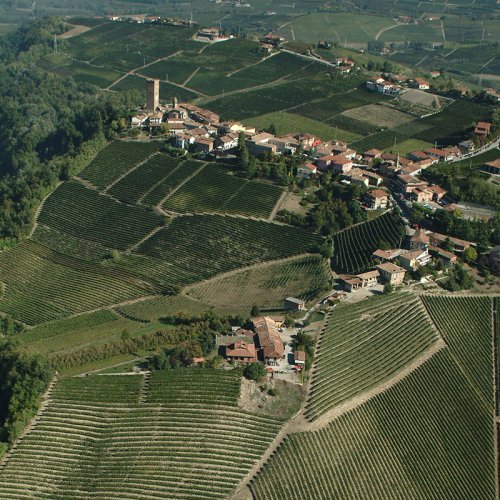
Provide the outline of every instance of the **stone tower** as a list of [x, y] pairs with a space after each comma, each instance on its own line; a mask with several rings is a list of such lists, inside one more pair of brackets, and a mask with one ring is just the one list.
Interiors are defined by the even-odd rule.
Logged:
[[159, 91], [160, 83], [158, 79], [148, 79], [146, 82], [146, 109], [150, 112], [154, 112], [159, 106]]

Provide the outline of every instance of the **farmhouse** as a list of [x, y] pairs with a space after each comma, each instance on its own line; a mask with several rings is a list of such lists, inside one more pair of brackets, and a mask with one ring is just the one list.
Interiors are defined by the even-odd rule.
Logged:
[[408, 192], [408, 199], [414, 202], [422, 204], [431, 201], [433, 197], [433, 193], [426, 189], [426, 187], [411, 187]]
[[369, 206], [372, 210], [386, 209], [388, 204], [388, 194], [384, 191], [380, 189], [374, 189], [376, 190], [369, 191], [366, 195], [367, 202]]
[[294, 364], [297, 365], [301, 365], [301, 366], [305, 365], [306, 358], [306, 354], [305, 351], [300, 351], [298, 350], [294, 352]]
[[424, 159], [429, 159], [429, 155], [423, 151], [413, 151], [409, 153], [408, 152], [407, 156], [409, 160], [414, 161], [420, 161]]
[[362, 155], [364, 159], [371, 160], [381, 158], [382, 152], [381, 150], [375, 149], [371, 149], [363, 153], [363, 155]]
[[397, 186], [401, 192], [405, 193], [409, 193], [412, 188], [419, 187], [423, 187], [427, 184], [425, 182], [418, 179], [415, 176], [402, 174], [397, 176], [396, 182]]
[[429, 84], [425, 79], [417, 77], [418, 78], [415, 78], [413, 85], [414, 87], [420, 90], [428, 90], [430, 89], [430, 85]]
[[491, 128], [491, 123], [487, 122], [478, 122], [474, 130], [474, 134], [475, 134], [481, 137], [485, 137], [490, 134]]
[[234, 361], [244, 363], [251, 363], [257, 361], [256, 349], [253, 343], [248, 343], [243, 340], [237, 340], [233, 342], [229, 342], [226, 346], [225, 357], [230, 361]]
[[284, 345], [280, 337], [275, 321], [268, 317], [260, 317], [252, 319], [253, 326], [256, 333], [262, 358], [268, 363], [272, 363], [282, 358], [284, 354]]
[[462, 252], [470, 247], [473, 244], [470, 242], [446, 235], [434, 232], [429, 233], [430, 239], [430, 243], [435, 246], [439, 246], [443, 244], [448, 240], [453, 246], [455, 252]]
[[481, 170], [494, 175], [500, 175], [500, 159], [496, 159], [496, 160], [489, 162], [488, 162], [481, 166]]
[[217, 149], [221, 151], [225, 151], [236, 148], [238, 145], [238, 136], [235, 134], [228, 134], [230, 135], [225, 135], [217, 138], [216, 143]]
[[449, 161], [453, 159], [454, 155], [450, 152], [449, 151], [437, 148], [429, 148], [423, 152], [429, 156], [429, 158], [437, 159], [439, 161]]
[[292, 297], [287, 297], [284, 301], [284, 309], [287, 310], [297, 311], [306, 309], [306, 304], [304, 300], [299, 299]]
[[355, 275], [339, 275], [338, 279], [346, 291], [351, 292], [356, 290], [368, 288], [377, 284], [380, 274], [378, 270], [377, 270], [367, 272]]
[[378, 259], [383, 262], [386, 261], [391, 261], [395, 258], [400, 254], [400, 250], [398, 249], [386, 250], [376, 249], [372, 254], [372, 256], [376, 259]]
[[430, 242], [430, 237], [426, 234], [424, 230], [419, 227], [415, 232], [410, 239], [410, 249], [415, 250], [419, 249], [423, 250], [427, 248]]
[[376, 268], [380, 273], [381, 281], [384, 283], [388, 283], [394, 286], [402, 284], [404, 280], [406, 270], [394, 264], [389, 262], [385, 262], [376, 266]]
[[445, 266], [445, 267], [449, 267], [454, 264], [458, 261], [458, 259], [456, 255], [450, 252], [444, 250], [438, 247], [432, 246], [428, 247], [432, 255], [438, 258], [441, 258]]

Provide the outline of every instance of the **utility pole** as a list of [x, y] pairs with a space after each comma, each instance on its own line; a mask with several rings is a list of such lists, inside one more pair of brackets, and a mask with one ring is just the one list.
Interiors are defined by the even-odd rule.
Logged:
[[54, 33], [54, 53], [57, 53], [58, 52], [57, 41], [57, 37]]

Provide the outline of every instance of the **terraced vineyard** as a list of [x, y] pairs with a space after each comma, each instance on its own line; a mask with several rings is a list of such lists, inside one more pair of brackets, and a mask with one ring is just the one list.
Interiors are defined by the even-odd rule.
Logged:
[[334, 234], [333, 239], [333, 245], [334, 253], [332, 261], [332, 267], [338, 273], [356, 273], [361, 271], [368, 267], [372, 261], [372, 253], [379, 247], [381, 243], [385, 243], [393, 247], [399, 247], [404, 234], [404, 226], [400, 218], [390, 213], [387, 213], [370, 221], [362, 223]]
[[188, 296], [215, 307], [218, 310], [225, 310], [230, 311], [241, 310], [247, 313], [255, 303], [262, 309], [282, 309], [284, 297], [294, 296], [307, 301], [315, 299], [318, 295], [329, 287], [330, 281], [330, 273], [326, 266], [325, 260], [318, 256], [309, 256], [295, 259], [282, 263], [278, 263], [242, 271], [232, 275], [213, 279], [186, 289]]
[[77, 238], [92, 241], [108, 247], [125, 250], [139, 241], [156, 227], [164, 223], [163, 219], [152, 212], [139, 207], [131, 206], [116, 202], [110, 198], [84, 186], [80, 182], [70, 181], [60, 185], [51, 196], [47, 199], [38, 219], [40, 223], [61, 232]]
[[360, 406], [344, 414], [320, 430], [293, 434], [288, 437], [250, 485], [254, 498], [270, 500], [288, 498], [354, 499], [365, 498], [466, 499], [475, 498], [489, 500], [496, 499], [495, 484], [494, 419], [491, 413], [474, 391], [448, 349], [446, 348], [397, 384]]
[[5, 289], [0, 305], [0, 310], [19, 320], [32, 325], [140, 297], [159, 292], [161, 287], [155, 287], [144, 281], [136, 274], [118, 269], [110, 269], [72, 257], [56, 253], [45, 247], [28, 240], [9, 251], [0, 254], [0, 281], [4, 283]]
[[404, 294], [398, 294], [391, 296], [367, 301], [354, 305], [337, 307], [320, 342], [306, 413], [308, 419], [313, 420], [344, 402], [382, 383], [395, 374], [417, 357], [437, 340], [437, 335], [418, 297]]
[[85, 169], [81, 174], [82, 178], [89, 181], [100, 189], [104, 189], [114, 181], [158, 151], [160, 144], [156, 142], [141, 143], [133, 142], [115, 141], [99, 153], [96, 157]]
[[263, 454], [283, 424], [279, 419], [249, 413], [238, 408], [240, 385], [240, 371], [182, 369], [165, 372], [154, 372], [142, 392], [143, 376], [94, 376], [61, 380], [56, 384], [50, 404], [37, 424], [18, 446], [0, 473], [0, 496], [4, 499], [32, 498], [58, 500], [72, 500], [94, 498], [120, 499], [125, 498], [222, 498], [230, 496], [236, 486]]
[[474, 384], [476, 389], [490, 405], [494, 405], [494, 381], [492, 376], [493, 370], [493, 311], [492, 299], [488, 297], [441, 297], [423, 296], [424, 302], [445, 341], [469, 378]]

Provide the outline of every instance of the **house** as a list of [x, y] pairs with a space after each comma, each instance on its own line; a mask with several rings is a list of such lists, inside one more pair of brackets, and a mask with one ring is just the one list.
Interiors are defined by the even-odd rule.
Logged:
[[439, 201], [446, 195], [447, 191], [441, 187], [437, 185], [429, 185], [428, 187], [427, 185], [427, 190], [431, 192], [433, 196], [432, 195], [432, 200], [437, 202]]
[[435, 148], [429, 148], [424, 151], [424, 153], [428, 155], [428, 157], [435, 159], [439, 161], [449, 161], [453, 159], [454, 157], [455, 156], [448, 151], [443, 149]]
[[336, 58], [335, 62], [337, 66], [347, 66], [351, 67], [355, 66], [355, 62], [346, 57], [338, 57], [340, 58]]
[[404, 280], [406, 270], [394, 264], [389, 262], [385, 262], [376, 266], [376, 268], [380, 273], [381, 281], [384, 283], [388, 283], [394, 286], [402, 284]]
[[403, 175], [412, 175], [412, 176], [421, 174], [422, 168], [419, 163], [421, 162], [416, 162], [418, 163], [413, 163], [400, 169], [400, 174]]
[[332, 157], [330, 165], [333, 171], [341, 173], [346, 173], [350, 171], [353, 166], [352, 160], [342, 155], [337, 155]]
[[431, 260], [431, 256], [429, 254], [427, 250], [418, 249], [416, 250], [410, 251], [399, 255], [399, 259], [401, 266], [405, 269], [409, 271], [416, 271], [420, 266], [424, 266]]
[[478, 122], [474, 130], [474, 134], [475, 134], [481, 137], [485, 137], [490, 134], [492, 124], [488, 122]]
[[297, 170], [297, 177], [308, 179], [313, 175], [317, 174], [317, 168], [314, 164], [310, 163], [305, 163], [307, 164], [298, 167]]
[[375, 210], [386, 209], [388, 205], [388, 194], [384, 191], [380, 189], [370, 190], [366, 195], [366, 199], [370, 209]]
[[430, 85], [429, 84], [425, 79], [417, 77], [418, 78], [415, 78], [413, 86], [418, 89], [421, 90], [428, 90], [430, 89]]
[[332, 146], [331, 151], [334, 156], [342, 156], [348, 159], [354, 159], [356, 156], [356, 151], [347, 147], [344, 143], [334, 143]]
[[397, 186], [401, 192], [405, 193], [409, 193], [412, 188], [419, 187], [425, 187], [426, 183], [418, 179], [412, 175], [408, 175], [402, 174], [397, 176], [396, 181]]
[[284, 309], [287, 310], [297, 311], [306, 309], [306, 304], [304, 300], [299, 299], [292, 297], [287, 297], [284, 301]]
[[408, 192], [408, 198], [412, 201], [421, 204], [431, 201], [433, 197], [433, 193], [427, 190], [426, 187], [411, 187]]
[[457, 263], [458, 259], [456, 255], [450, 252], [444, 250], [438, 247], [430, 246], [429, 250], [432, 255], [437, 258], [441, 258], [443, 262], [445, 267], [449, 267], [454, 264]]
[[371, 160], [381, 158], [382, 152], [381, 150], [375, 149], [371, 149], [369, 150], [364, 152], [362, 156], [363, 156], [364, 159]]
[[196, 152], [207, 153], [212, 151], [213, 149], [214, 143], [214, 139], [212, 138], [199, 137], [195, 139], [194, 144], [194, 148]]
[[274, 48], [275, 47], [271, 44], [267, 43], [261, 43], [260, 47], [264, 52], [271, 53]]
[[368, 178], [358, 174], [351, 172], [347, 173], [349, 174], [343, 174], [341, 175], [342, 181], [343, 183], [361, 186], [367, 187], [369, 186], [369, 182]]
[[420, 161], [424, 159], [429, 159], [429, 155], [423, 151], [413, 151], [407, 154], [407, 158], [412, 161]]
[[418, 250], [416, 249], [424, 250], [427, 248], [430, 242], [430, 237], [426, 234], [424, 230], [419, 227], [415, 232], [410, 239], [410, 249], [413, 250]]
[[131, 122], [131, 126], [134, 127], [140, 127], [144, 125], [148, 118], [148, 114], [146, 113], [142, 113], [132, 117]]
[[399, 249], [387, 250], [376, 249], [372, 254], [372, 257], [379, 260], [383, 262], [390, 261], [397, 257], [399, 255], [400, 251]]
[[205, 38], [212, 41], [221, 36], [221, 32], [219, 28], [215, 27], [208, 27], [210, 28], [205, 28], [198, 31], [196, 35], [197, 37], [201, 38]]
[[294, 352], [294, 363], [295, 365], [304, 366], [305, 364], [306, 359], [306, 355], [305, 351], [300, 351], [298, 350]]
[[441, 74], [441, 72], [439, 71], [431, 71], [430, 70], [429, 75], [431, 78], [436, 78], [440, 76]]
[[242, 363], [251, 363], [257, 361], [257, 356], [256, 352], [255, 345], [247, 342], [243, 340], [236, 340], [235, 342], [230, 342], [226, 345], [225, 356], [229, 361], [234, 361]]
[[470, 242], [446, 235], [434, 232], [429, 234], [430, 240], [431, 245], [435, 246], [439, 246], [443, 244], [448, 240], [453, 246], [455, 252], [462, 252], [467, 249], [473, 244]]
[[489, 162], [488, 162], [481, 166], [481, 170], [482, 170], [491, 174], [496, 175], [500, 175], [500, 158]]
[[158, 127], [162, 124], [163, 118], [163, 113], [161, 112], [156, 112], [149, 115], [149, 126], [152, 127]]
[[473, 141], [469, 140], [463, 140], [465, 141], [461, 141], [458, 145], [458, 148], [465, 153], [472, 152], [475, 150], [475, 146]]
[[225, 151], [236, 148], [238, 145], [238, 137], [234, 134], [230, 135], [226, 135], [218, 137], [216, 141], [217, 147], [218, 150]]
[[179, 148], [185, 149], [189, 149], [190, 145], [194, 144], [196, 138], [192, 135], [183, 133], [177, 133], [175, 136], [175, 146]]
[[374, 270], [356, 275], [339, 275], [338, 279], [346, 291], [351, 292], [356, 290], [368, 288], [377, 284], [380, 274], [378, 270]]
[[268, 317], [259, 317], [252, 320], [253, 326], [256, 333], [259, 345], [261, 356], [266, 362], [271, 364], [282, 358], [285, 352], [284, 345], [280, 337], [275, 321]]

